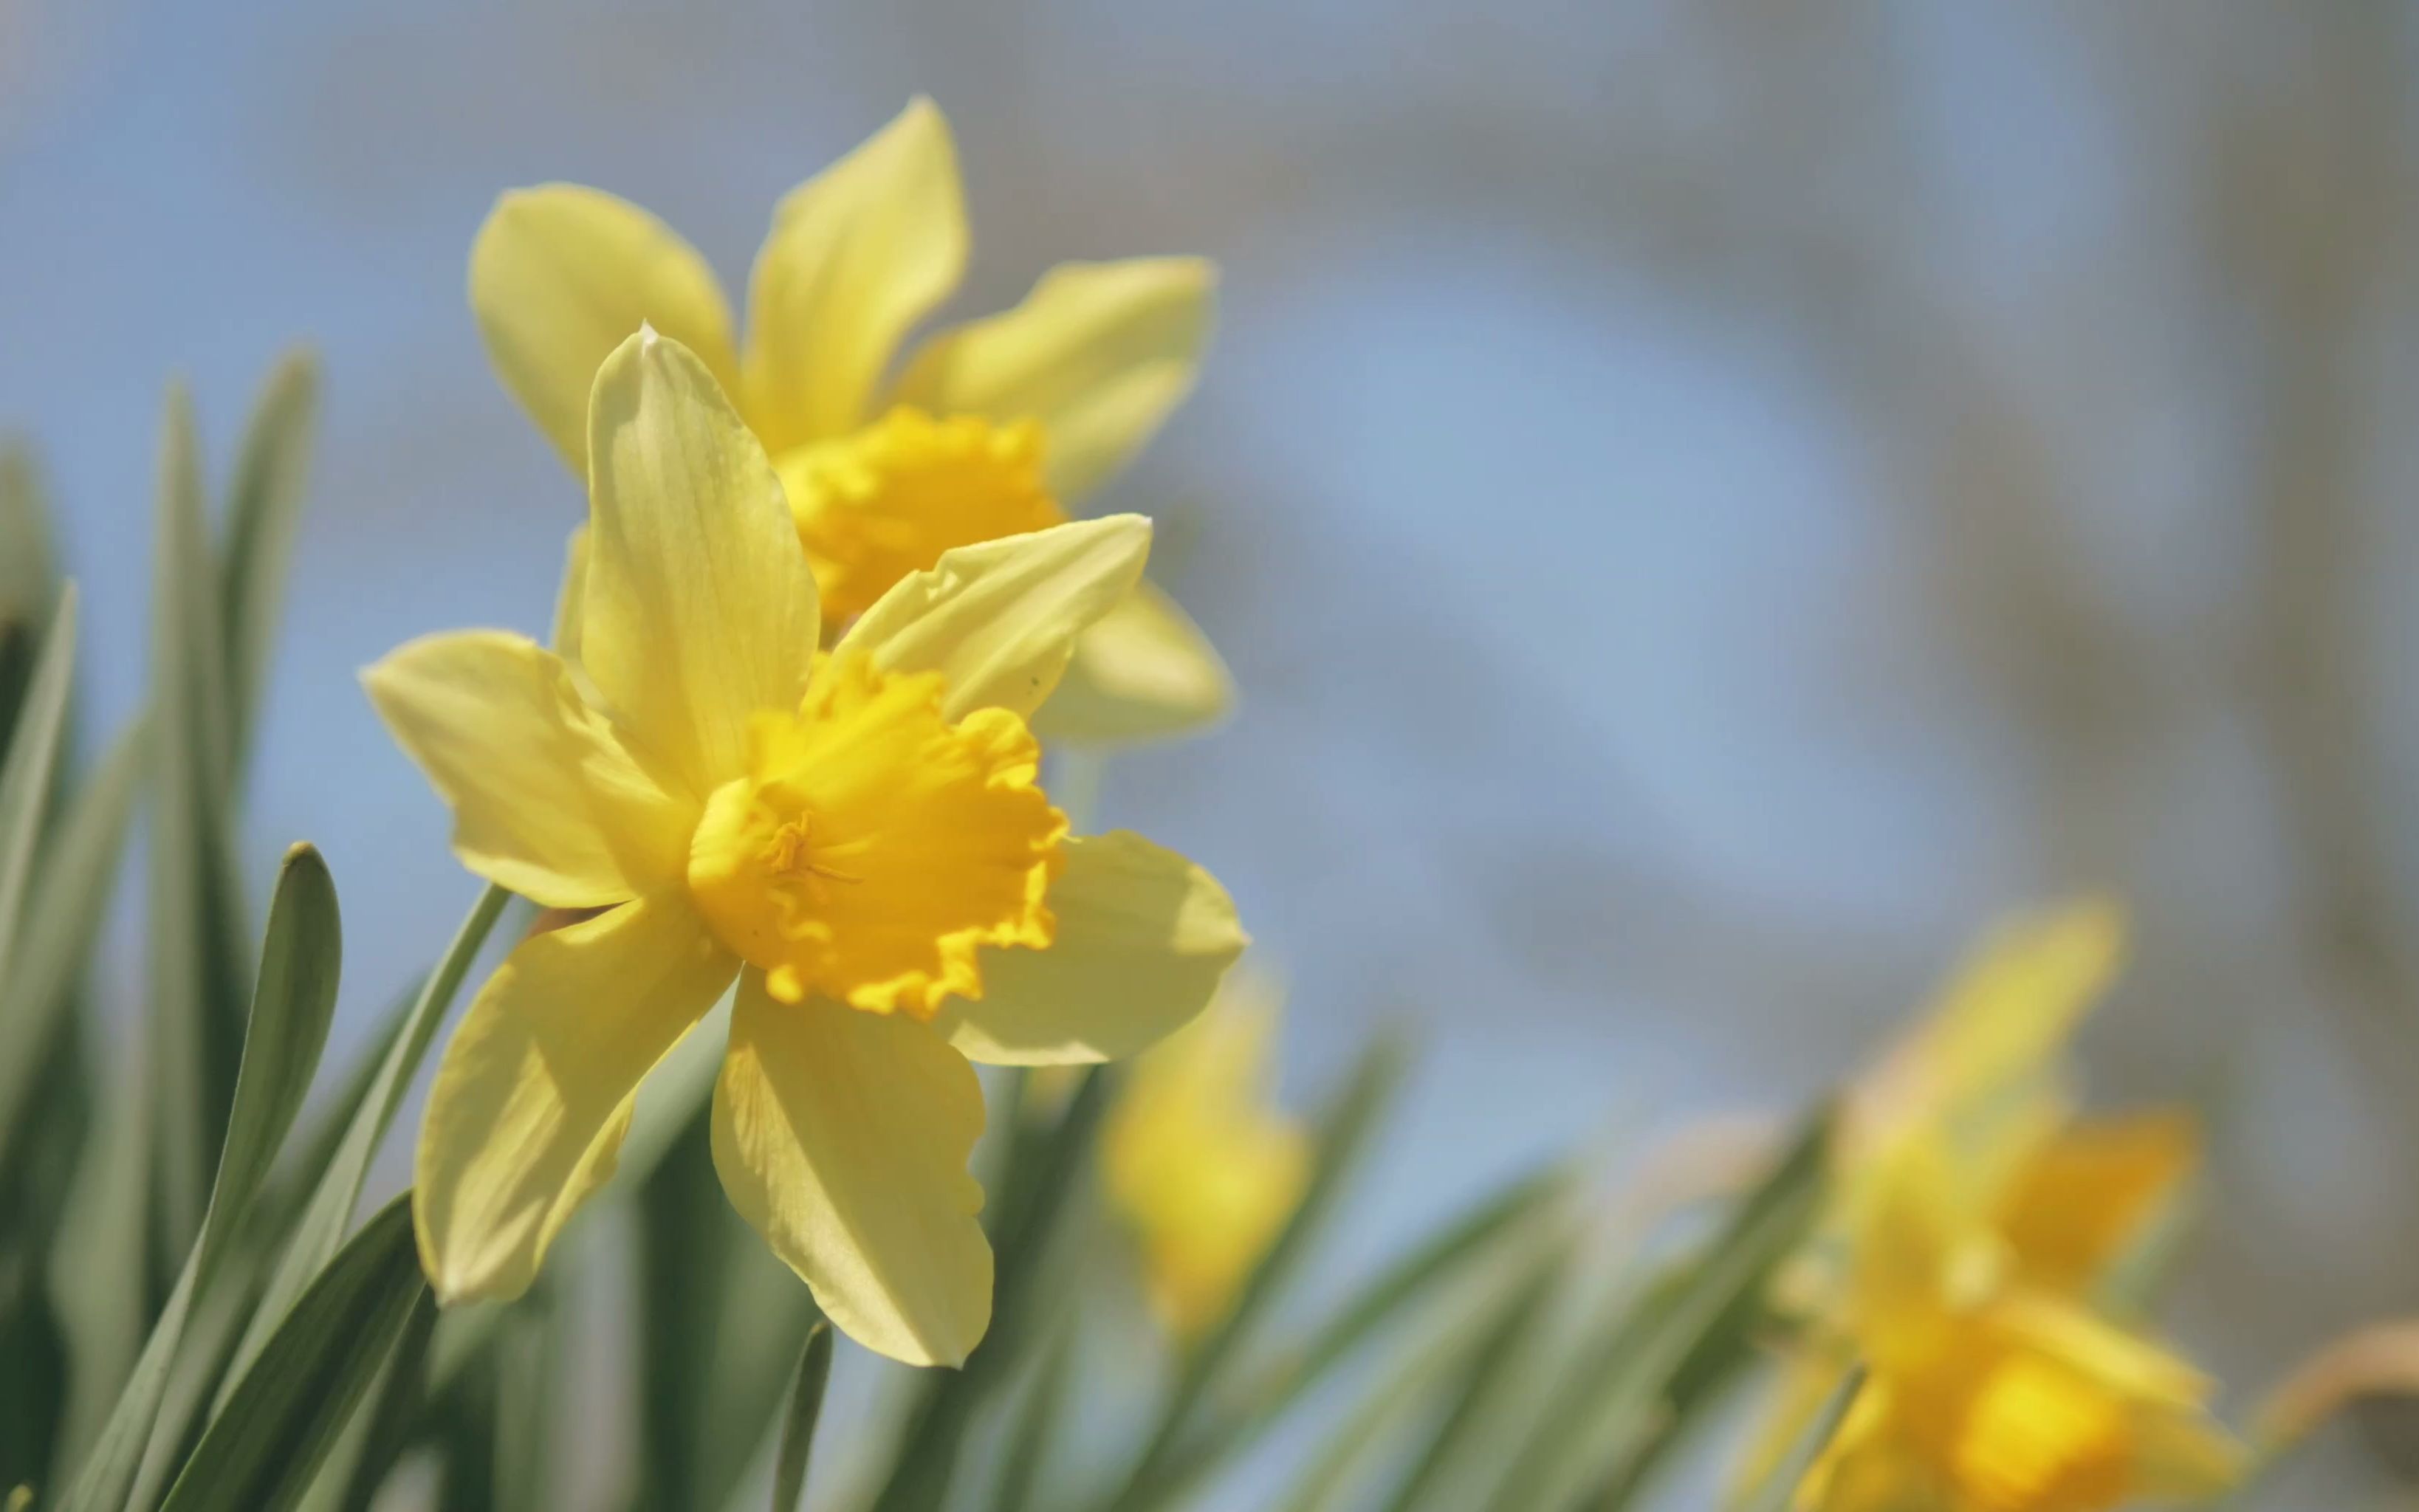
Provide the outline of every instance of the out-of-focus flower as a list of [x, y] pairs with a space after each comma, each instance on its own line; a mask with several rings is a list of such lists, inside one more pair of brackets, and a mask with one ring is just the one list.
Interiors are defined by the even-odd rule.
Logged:
[[1037, 782], [1037, 748], [1024, 718], [1057, 681], [1077, 634], [1130, 591], [1148, 555], [1148, 522], [1122, 516], [966, 548], [901, 581], [823, 655], [818, 599], [769, 461], [697, 357], [646, 331], [619, 347], [597, 371], [592, 409], [588, 551], [570, 659], [519, 636], [473, 630], [407, 644], [364, 674], [377, 710], [455, 812], [455, 850], [469, 869], [550, 909], [603, 911], [522, 941], [477, 995], [439, 1065], [419, 1142], [413, 1202], [424, 1265], [442, 1300], [514, 1296], [529, 1286], [554, 1234], [611, 1171], [639, 1081], [737, 980], [728, 1051], [715, 1095], [712, 1149], [726, 1191], [837, 1323], [870, 1348], [912, 1363], [961, 1362], [988, 1325], [992, 1263], [966, 1161], [984, 1121], [974, 1061], [1076, 1064], [1134, 1053], [1197, 1013], [1245, 942], [1225, 894], [1204, 871], [1129, 833], [1077, 840]]
[[2180, 1113], [2075, 1120], [2060, 1051], [2116, 968], [2122, 922], [2109, 906], [2089, 903], [2007, 927], [1971, 961], [1930, 1016], [1849, 1099], [1834, 1216], [1813, 1252], [1790, 1278], [1791, 1304], [1808, 1313], [1808, 1331], [1762, 1449], [1749, 1457], [1750, 1478], [1776, 1463], [1854, 1361], [1867, 1371], [1858, 1397], [1798, 1492], [1798, 1506], [1818, 1512], [2095, 1512], [2136, 1500], [2193, 1499], [2231, 1485], [2241, 1459], [2234, 1443], [2205, 1413], [2209, 1384], [2182, 1360], [2103, 1315], [2094, 1299], [2140, 1242], [2196, 1164], [2196, 1133]]
[[1179, 1337], [1195, 1338], [1225, 1317], [1243, 1283], [1294, 1211], [1307, 1180], [1311, 1149], [1302, 1124], [1273, 1107], [1271, 1092], [1271, 1045], [1280, 1016], [1280, 996], [1265, 979], [1240, 973], [1230, 978], [1211, 1009], [1138, 1060], [1106, 1127], [1103, 1151], [1109, 1195], [1141, 1244], [1153, 1307]]
[[[919, 99], [875, 136], [784, 198], [754, 265], [744, 349], [713, 271], [690, 245], [646, 210], [597, 190], [556, 183], [504, 194], [481, 229], [470, 258], [470, 301], [498, 374], [577, 471], [586, 466], [586, 395], [598, 363], [643, 321], [691, 347], [722, 385], [774, 461], [833, 625], [864, 611], [905, 574], [931, 567], [946, 549], [1049, 527], [1127, 464], [1191, 388], [1211, 321], [1214, 270], [1201, 258], [1164, 257], [1063, 265], [1048, 272], [1016, 309], [939, 332], [898, 363], [907, 334], [958, 287], [970, 242], [952, 135], [939, 109]], [[1144, 582], [1083, 637], [1066, 689], [1036, 720], [1046, 735], [1096, 739], [1145, 738], [1194, 730], [1225, 713], [1233, 692], [1223, 663], [1175, 603]]]

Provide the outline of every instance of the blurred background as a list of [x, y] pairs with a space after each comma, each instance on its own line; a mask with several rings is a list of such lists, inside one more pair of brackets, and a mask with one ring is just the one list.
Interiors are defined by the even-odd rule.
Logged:
[[[122, 720], [143, 688], [152, 453], [162, 382], [191, 379], [221, 469], [254, 385], [288, 341], [315, 342], [329, 370], [327, 423], [246, 828], [255, 887], [290, 839], [317, 841], [342, 886], [350, 935], [340, 1041], [437, 950], [476, 888], [446, 855], [441, 810], [375, 722], [352, 674], [400, 640], [440, 626], [543, 627], [579, 492], [489, 374], [462, 294], [469, 239], [499, 190], [558, 177], [610, 188], [679, 226], [738, 288], [776, 197], [927, 91], [953, 116], [973, 206], [976, 268], [953, 316], [1003, 308], [1058, 259], [1200, 251], [1224, 265], [1222, 331], [1199, 393], [1110, 501], [1162, 519], [1158, 570], [1231, 657], [1245, 703], [1224, 732], [1115, 764], [1103, 812], [1202, 857], [1228, 882], [1292, 995], [1287, 1087], [1303, 1099], [1389, 1014], [1425, 1026], [1425, 1069], [1337, 1263], [1375, 1251], [1545, 1149], [1604, 1134], [1637, 1145], [1718, 1111], [1793, 1104], [1867, 1057], [1997, 910], [2093, 887], [2134, 904], [2136, 964], [2086, 1041], [2098, 1098], [2195, 1100], [2212, 1119], [2206, 1228], [2180, 1280], [2176, 1326], [2246, 1401], [2305, 1349], [2352, 1321], [2419, 1305], [2419, 696], [2413, 336], [2414, 28], [2406, 8], [2359, 0], [1872, 4], [1225, 0], [1225, 4], [439, 0], [414, 5], [0, 0], [0, 424], [39, 443], [86, 594], [91, 733]], [[2398, 1452], [2404, 1427], [2376, 1419], [2294, 1483], [2325, 1505]]]

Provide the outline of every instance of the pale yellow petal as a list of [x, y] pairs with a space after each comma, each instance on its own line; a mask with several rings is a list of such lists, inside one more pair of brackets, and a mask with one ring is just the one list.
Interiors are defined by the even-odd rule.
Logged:
[[2104, 992], [2121, 962], [2125, 922], [2120, 909], [2103, 900], [2088, 900], [2004, 924], [1968, 958], [1915, 1030], [1855, 1091], [1851, 1150], [1920, 1128], [1967, 1141], [1981, 1160], [1990, 1146], [2025, 1138], [2057, 1081], [2057, 1057], [2082, 1019]]
[[745, 371], [747, 414], [772, 452], [848, 431], [862, 424], [893, 355], [908, 332], [953, 291], [964, 272], [969, 241], [954, 144], [946, 118], [929, 100], [918, 98], [881, 131], [782, 199], [755, 265], [749, 294], [749, 332]]
[[582, 702], [561, 658], [523, 637], [497, 631], [470, 631], [423, 638], [399, 649], [362, 673], [363, 686], [385, 723], [454, 811], [454, 850], [470, 871], [547, 906], [577, 908], [618, 903], [684, 874], [695, 805], [664, 791]]
[[1132, 593], [1147, 561], [1151, 532], [1148, 520], [1131, 515], [1080, 522], [947, 551], [932, 569], [905, 577], [857, 620], [837, 650], [865, 652], [880, 667], [902, 671], [939, 671], [946, 680], [946, 712], [953, 719], [978, 708], [996, 706], [1027, 717], [1056, 688], [1080, 635]]
[[1102, 1130], [1102, 1156], [1110, 1195], [1142, 1242], [1153, 1300], [1162, 1316], [1180, 1336], [1194, 1337], [1221, 1319], [1297, 1206], [1309, 1176], [1312, 1150], [1307, 1129], [1271, 1103], [1272, 1048], [1280, 1010], [1278, 995], [1260, 978], [1231, 976], [1211, 1008], [1141, 1057]]
[[861, 1011], [818, 996], [792, 1006], [770, 997], [760, 972], [749, 970], [734, 1002], [730, 1051], [716, 1092], [712, 1142], [716, 1167], [735, 1207], [806, 1281], [831, 1321], [865, 1347], [909, 1364], [958, 1365], [981, 1338], [991, 1314], [992, 1256], [978, 1217], [983, 1196], [966, 1165], [983, 1125], [981, 1091], [971, 1067], [924, 1024], [907, 1015]]
[[2194, 1119], [2182, 1112], [2164, 1111], [2083, 1121], [2045, 1140], [2020, 1166], [1995, 1221], [2024, 1274], [2037, 1285], [2077, 1292], [2087, 1290], [2141, 1238], [2197, 1160], [2198, 1137]]
[[1034, 729], [1044, 740], [1106, 744], [1163, 739], [1202, 732], [1225, 717], [1234, 706], [1235, 687], [1227, 668], [1196, 625], [1161, 590], [1147, 580], [1077, 639], [1074, 654], [1055, 691], [1033, 717]]
[[1248, 942], [1227, 894], [1206, 871], [1136, 835], [1120, 832], [1066, 841], [1064, 870], [1050, 887], [1046, 902], [1057, 919], [1056, 940], [1045, 949], [1002, 949], [985, 950], [980, 1001], [951, 1000], [934, 1022], [960, 1052], [983, 1063], [1038, 1065], [1098, 1062], [1136, 1053], [1182, 1026], [1207, 1006], [1225, 973]]
[[657, 752], [701, 799], [747, 769], [748, 721], [757, 712], [793, 709], [802, 696], [820, 632], [817, 592], [771, 465], [704, 367], [679, 343], [646, 332], [617, 347], [598, 374], [592, 412], [591, 520], [581, 644], [581, 665], [632, 739]]
[[414, 1209], [424, 1266], [441, 1301], [516, 1297], [533, 1280], [546, 1249], [579, 1202], [610, 1174], [639, 1080], [711, 1007], [733, 976], [737, 963], [715, 944], [681, 892], [631, 902], [593, 918], [533, 935], [516, 947], [473, 1001], [439, 1064], [422, 1127], [414, 1175]]
[[597, 368], [612, 350], [645, 323], [691, 348], [722, 383], [733, 383], [737, 374], [729, 309], [712, 270], [692, 247], [648, 211], [600, 191], [563, 183], [505, 193], [490, 213], [472, 246], [470, 300], [489, 356], [501, 380], [578, 473], [588, 467], [587, 426], [590, 396]]
[[1063, 265], [1046, 273], [1016, 309], [947, 332], [921, 348], [901, 379], [894, 399], [937, 414], [978, 414], [999, 420], [1037, 419], [1048, 436], [1046, 465], [1052, 494], [1069, 505], [1104, 483], [1138, 453], [1192, 387], [1212, 322], [1216, 270], [1203, 258], [1167, 257]]
[[567, 541], [564, 572], [557, 598], [551, 642], [556, 653], [569, 661], [577, 663], [585, 602], [585, 590], [588, 550], [588, 527], [584, 522], [571, 532]]

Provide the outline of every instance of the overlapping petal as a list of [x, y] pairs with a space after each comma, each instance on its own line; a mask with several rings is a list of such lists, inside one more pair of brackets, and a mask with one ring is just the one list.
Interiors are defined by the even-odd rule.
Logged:
[[1161, 739], [1201, 731], [1225, 717], [1235, 703], [1235, 685], [1224, 662], [1201, 630], [1167, 594], [1147, 579], [1078, 638], [1073, 655], [1055, 690], [1031, 719], [1044, 740], [1102, 743]]
[[747, 412], [772, 452], [840, 434], [861, 424], [892, 358], [907, 332], [953, 291], [963, 276], [970, 245], [954, 144], [946, 119], [931, 100], [919, 98], [881, 131], [782, 199], [755, 265], [749, 295], [749, 332], [745, 363]]
[[734, 1001], [730, 1052], [716, 1091], [712, 1135], [715, 1162], [734, 1205], [809, 1286], [823, 1310], [851, 1337], [885, 1354], [913, 1364], [960, 1365], [988, 1327], [993, 1258], [978, 1217], [983, 1196], [966, 1165], [984, 1121], [980, 1088], [971, 1067], [924, 1024], [907, 1015], [867, 1012], [819, 998], [785, 1005], [765, 993], [761, 974], [749, 971]]
[[364, 686], [381, 717], [455, 813], [454, 848], [469, 870], [548, 907], [587, 907], [621, 902], [683, 874], [695, 805], [661, 787], [581, 701], [561, 657], [523, 637], [493, 630], [424, 637], [399, 649], [362, 674]]
[[1139, 516], [1115, 516], [950, 550], [932, 569], [904, 578], [855, 624], [834, 653], [862, 652], [886, 671], [943, 672], [947, 689], [946, 713], [951, 719], [988, 706], [1029, 716], [1057, 687], [1080, 634], [1109, 612], [1138, 582], [1148, 555], [1152, 527]]
[[737, 963], [714, 943], [682, 892], [633, 900], [591, 919], [533, 935], [516, 947], [473, 1001], [439, 1064], [418, 1141], [413, 1201], [423, 1264], [440, 1299], [510, 1298], [527, 1289], [549, 1243], [579, 1203], [610, 1175], [640, 1079], [710, 1008], [732, 978]]
[[670, 339], [646, 332], [618, 347], [596, 376], [592, 416], [591, 512], [584, 610], [580, 626], [582, 666], [610, 707], [650, 741], [699, 798], [747, 769], [748, 720], [759, 711], [793, 708], [803, 692], [820, 635], [817, 592], [776, 477], [762, 450], [697, 357]]
[[480, 331], [500, 378], [578, 473], [588, 466], [587, 426], [591, 388], [603, 360], [644, 323], [690, 347], [723, 384], [735, 383], [737, 373], [729, 307], [710, 268], [695, 249], [650, 212], [609, 193], [575, 185], [550, 184], [504, 194], [479, 231], [470, 258], [470, 298]]
[[1165, 257], [1063, 265], [1047, 272], [1017, 308], [945, 332], [919, 351], [901, 378], [893, 399], [938, 414], [978, 414], [1000, 420], [1039, 419], [1049, 438], [1046, 470], [1053, 496], [1069, 505], [1104, 483], [1142, 448], [1192, 387], [1212, 322], [1215, 271], [1203, 258]]
[[1046, 898], [1056, 921], [1056, 941], [1046, 950], [997, 949], [984, 953], [982, 998], [948, 1003], [935, 1022], [961, 1054], [986, 1064], [1077, 1064], [1118, 1058], [1145, 1048], [1181, 1026], [1203, 1009], [1248, 942], [1227, 893], [1205, 870], [1130, 831], [1066, 841], [1064, 868]]

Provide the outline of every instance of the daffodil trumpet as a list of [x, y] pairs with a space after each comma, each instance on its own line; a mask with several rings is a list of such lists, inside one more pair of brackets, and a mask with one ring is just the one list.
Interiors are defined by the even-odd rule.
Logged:
[[736, 984], [712, 1119], [712, 1150], [725, 1191], [840, 1328], [871, 1349], [914, 1364], [961, 1363], [988, 1326], [992, 1269], [967, 1160], [984, 1121], [975, 1063], [1042, 1065], [1095, 1062], [1140, 1051], [1198, 1012], [1245, 942], [1227, 894], [1199, 867], [1131, 833], [1077, 838], [1040, 785], [1030, 717], [1062, 677], [1078, 637], [1131, 594], [1148, 557], [1149, 524], [1130, 515], [1068, 524], [951, 550], [898, 580], [827, 645], [819, 594], [774, 466], [703, 358], [648, 329], [615, 347], [596, 369], [587, 422], [588, 543], [555, 650], [501, 631], [442, 634], [407, 644], [364, 673], [372, 702], [455, 813], [454, 848], [468, 869], [547, 908], [599, 912], [521, 942], [472, 1001], [438, 1070], [418, 1146], [413, 1204], [422, 1261], [441, 1301], [510, 1297], [527, 1288], [562, 1224], [611, 1173], [640, 1079]]

